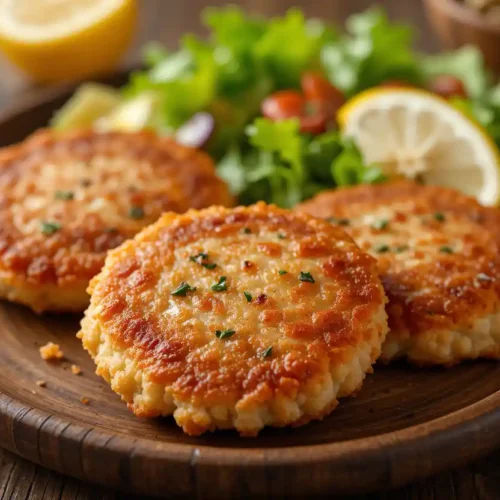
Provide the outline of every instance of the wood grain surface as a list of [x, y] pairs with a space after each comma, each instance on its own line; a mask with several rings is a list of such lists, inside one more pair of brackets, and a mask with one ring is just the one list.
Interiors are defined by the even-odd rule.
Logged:
[[[468, 462], [500, 445], [500, 364], [493, 362], [468, 363], [448, 369], [419, 370], [403, 363], [377, 367], [375, 374], [368, 377], [356, 398], [346, 399], [330, 417], [299, 428], [266, 429], [255, 439], [242, 439], [234, 431], [219, 432], [195, 438], [184, 435], [171, 419], [140, 420], [134, 417], [120, 400], [94, 372], [94, 365], [75, 337], [80, 317], [75, 315], [35, 315], [21, 306], [0, 302], [1, 347], [0, 356], [0, 445], [34, 462], [78, 478], [142, 494], [162, 495], [164, 491], [179, 497], [215, 498], [297, 496], [367, 492], [400, 485]], [[47, 362], [40, 359], [39, 347], [50, 341], [59, 344], [64, 353], [64, 360]], [[71, 365], [77, 365], [83, 373], [72, 374]]]
[[[0, 450], [0, 499], [21, 498], [75, 498], [128, 498], [125, 494], [57, 473], [18, 457], [10, 452]], [[359, 497], [370, 499], [500, 499], [500, 452], [471, 465], [391, 492]], [[173, 48], [180, 33], [188, 30], [203, 33], [199, 21], [199, 12], [207, 2], [198, 0], [175, 2], [168, 0], [141, 0], [141, 21], [137, 40], [125, 63], [137, 60], [139, 47], [146, 40], [160, 40]], [[451, 397], [449, 410], [482, 397], [498, 389], [494, 378], [489, 372], [497, 368], [487, 363], [474, 366], [471, 380], [458, 370], [460, 383], [453, 389], [446, 390], [438, 379], [444, 375], [432, 372], [427, 382], [432, 391], [429, 401], [415, 400], [403, 416], [399, 426], [407, 426], [408, 420], [418, 422], [423, 412], [441, 401]], [[367, 0], [334, 0], [327, 2], [320, 0], [276, 1], [248, 0], [238, 2], [253, 11], [268, 14], [280, 13], [292, 4], [303, 7], [308, 15], [322, 16], [341, 23], [350, 12], [363, 9], [374, 2]], [[71, 374], [68, 368], [73, 359], [66, 361], [60, 366], [46, 366], [51, 373], [53, 388], [48, 384], [46, 389], [57, 394], [57, 384], [73, 384], [73, 378], [77, 378], [78, 391], [73, 394], [74, 404], [88, 414], [90, 423], [96, 423], [95, 397], [112, 406], [116, 398], [105, 388], [88, 396], [91, 401], [88, 407], [79, 402], [80, 394], [101, 383], [94, 379], [88, 360], [78, 358], [85, 372], [80, 378]], [[420, 0], [387, 0], [377, 3], [384, 5], [392, 17], [412, 21], [420, 32], [418, 47], [424, 50], [436, 50], [436, 38], [429, 32]], [[0, 59], [0, 106], [10, 104], [14, 97], [29, 88], [29, 83], [6, 63]], [[395, 424], [393, 408], [406, 404], [402, 393], [391, 394], [393, 379], [404, 384], [404, 379], [399, 381], [402, 367], [397, 367], [379, 375], [384, 379], [389, 394], [383, 396], [388, 404], [380, 410], [380, 416]], [[376, 431], [376, 420], [374, 416], [358, 426], [350, 427], [353, 436]], [[349, 422], [349, 405], [366, 404], [360, 398], [347, 403], [344, 413], [338, 413], [339, 427], [330, 431], [338, 435], [340, 426]], [[197, 491], [196, 498], [214, 496], [210, 474], [207, 474], [204, 488]], [[284, 477], [276, 485], [274, 497], [282, 498], [286, 489], [284, 485], [289, 478]], [[367, 400], [371, 398], [373, 386], [381, 383], [375, 379], [365, 388]], [[45, 330], [44, 340], [63, 333], [50, 328]], [[26, 397], [37, 397], [31, 391], [39, 392], [44, 389], [28, 386]], [[25, 353], [36, 353], [36, 344], [24, 345]], [[463, 448], [463, 453], [470, 453], [478, 443], [472, 442]], [[27, 368], [25, 363], [18, 365], [19, 373], [26, 373]], [[186, 479], [176, 475], [171, 481], [181, 483]], [[481, 441], [489, 438], [476, 429]], [[300, 433], [292, 438], [299, 441], [305, 439]], [[130, 418], [128, 414], [123, 416], [127, 428]], [[415, 392], [414, 388], [407, 387], [407, 395]], [[26, 442], [29, 447], [31, 437], [26, 433]], [[215, 1], [210, 4], [223, 5], [225, 1]], [[57, 405], [57, 396], [50, 404]], [[25, 435], [21, 425], [19, 435]], [[19, 347], [24, 344], [14, 339]], [[70, 343], [73, 337], [66, 337]], [[68, 352], [73, 357], [70, 346]], [[157, 435], [151, 430], [151, 436]]]

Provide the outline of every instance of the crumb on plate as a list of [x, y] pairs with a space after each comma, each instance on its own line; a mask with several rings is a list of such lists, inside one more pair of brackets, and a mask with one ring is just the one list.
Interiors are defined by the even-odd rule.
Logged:
[[52, 342], [48, 342], [47, 344], [39, 348], [41, 358], [44, 360], [49, 360], [62, 359], [64, 355], [63, 351], [61, 350], [59, 345]]
[[72, 374], [76, 375], [80, 375], [82, 372], [80, 367], [76, 365], [72, 364], [74, 365], [71, 365], [71, 370]]

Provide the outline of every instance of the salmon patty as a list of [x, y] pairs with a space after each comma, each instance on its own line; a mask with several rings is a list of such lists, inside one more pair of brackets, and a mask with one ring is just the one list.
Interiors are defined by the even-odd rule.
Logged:
[[182, 215], [167, 213], [156, 223], [108, 254], [104, 268], [90, 283], [91, 303], [85, 314], [79, 336], [97, 365], [97, 371], [138, 417], [172, 416], [187, 434], [196, 435], [217, 429], [235, 428], [243, 435], [255, 435], [265, 426], [301, 425], [329, 414], [337, 406], [337, 398], [356, 393], [378, 356], [387, 331], [384, 293], [378, 277], [375, 259], [360, 250], [344, 231], [322, 220], [259, 203], [253, 206], [230, 209], [215, 207]]
[[468, 359], [483, 358], [500, 359], [500, 210], [479, 205], [475, 200], [451, 189], [401, 181], [377, 186], [361, 186], [322, 193], [298, 207], [300, 211], [325, 218], [347, 230], [361, 248], [377, 258], [382, 281], [389, 300], [387, 309], [390, 330], [383, 348], [381, 360], [387, 362], [402, 356], [419, 365], [452, 365]]
[[35, 310], [82, 311], [89, 305], [86, 289], [91, 278], [101, 270], [107, 250], [117, 246], [157, 219], [165, 211], [183, 212], [190, 208], [201, 208], [213, 205], [232, 205], [232, 199], [225, 184], [217, 178], [211, 159], [204, 153], [181, 146], [170, 139], [161, 138], [150, 132], [132, 133], [96, 133], [88, 130], [61, 134], [46, 130], [36, 134], [22, 143], [0, 150], [0, 297], [25, 304]]

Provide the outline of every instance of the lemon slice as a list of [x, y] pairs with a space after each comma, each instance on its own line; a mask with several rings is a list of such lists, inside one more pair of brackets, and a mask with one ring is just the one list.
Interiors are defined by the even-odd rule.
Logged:
[[152, 93], [144, 93], [136, 97], [125, 102], [112, 111], [110, 114], [99, 119], [94, 124], [94, 129], [101, 131], [107, 131], [112, 130], [134, 132], [153, 126], [154, 117], [158, 109], [158, 98]]
[[339, 122], [344, 135], [355, 140], [367, 162], [378, 165], [389, 177], [404, 177], [419, 180], [425, 183], [450, 187], [475, 197], [484, 205], [497, 205], [500, 198], [500, 157], [497, 147], [484, 129], [444, 100], [433, 94], [416, 89], [389, 89], [377, 88], [363, 92], [344, 105], [339, 111]]
[[128, 45], [134, 30], [137, 14], [136, 0], [0, 0], [0, 47], [11, 61], [40, 82], [50, 82], [83, 78], [111, 70]]
[[57, 130], [67, 130], [81, 128], [92, 127], [96, 121], [100, 118], [110, 114], [120, 106], [122, 102], [122, 98], [119, 91], [111, 87], [105, 85], [94, 83], [88, 83], [80, 86], [70, 99], [54, 116], [51, 122], [51, 126]]

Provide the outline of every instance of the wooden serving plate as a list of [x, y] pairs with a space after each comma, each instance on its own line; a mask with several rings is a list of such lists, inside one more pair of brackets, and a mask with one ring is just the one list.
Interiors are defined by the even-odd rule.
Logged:
[[[0, 302], [0, 445], [46, 467], [89, 481], [121, 488], [125, 491], [151, 495], [215, 498], [244, 497], [268, 498], [274, 494], [301, 497], [323, 494], [363, 492], [393, 487], [464, 464], [500, 445], [500, 363], [488, 362], [467, 363], [450, 369], [417, 370], [403, 363], [385, 367], [377, 366], [374, 376], [369, 376], [357, 398], [342, 401], [338, 409], [328, 418], [297, 429], [267, 429], [257, 438], [240, 438], [236, 433], [227, 431], [196, 438], [185, 436], [171, 419], [145, 421], [135, 418], [120, 400], [94, 372], [94, 365], [75, 337], [80, 317], [67, 315], [37, 316], [24, 307]], [[0, 146], [18, 141], [37, 128], [45, 125], [52, 114], [70, 94], [67, 90], [45, 93], [0, 117]], [[60, 344], [66, 357], [62, 362], [43, 362], [37, 348], [49, 341]], [[73, 375], [70, 369], [72, 364], [80, 366], [83, 375]], [[44, 388], [35, 384], [39, 379], [47, 382]], [[80, 401], [89, 398], [88, 406]]]

